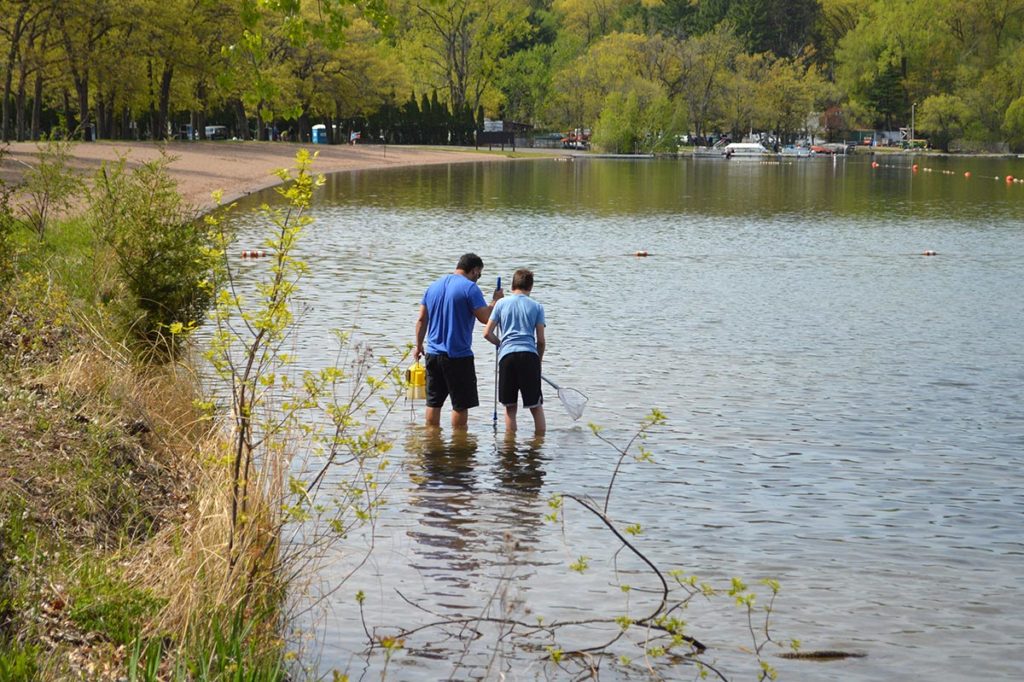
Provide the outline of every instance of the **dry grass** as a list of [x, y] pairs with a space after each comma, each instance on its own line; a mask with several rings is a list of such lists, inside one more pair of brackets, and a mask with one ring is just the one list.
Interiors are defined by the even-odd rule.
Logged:
[[[6, 452], [0, 463], [0, 513], [7, 503], [16, 504], [40, 535], [31, 566], [9, 572], [22, 611], [0, 627], [0, 659], [5, 639], [38, 648], [37, 679], [116, 679], [124, 674], [129, 652], [107, 634], [90, 630], [74, 620], [75, 592], [85, 568], [95, 565], [132, 593], [147, 594], [163, 606], [136, 622], [141, 635], [167, 639], [162, 670], [178, 670], [176, 657], [196, 654], [194, 646], [240, 611], [258, 621], [246, 636], [263, 642], [249, 643], [272, 654], [278, 646], [276, 609], [279, 590], [275, 575], [277, 514], [274, 506], [255, 493], [249, 518], [237, 540], [239, 561], [229, 563], [227, 545], [230, 534], [231, 484], [224, 432], [192, 405], [199, 393], [196, 376], [185, 364], [140, 365], [126, 348], [109, 342], [78, 317], [27, 305], [7, 306], [0, 324], [0, 345], [7, 361], [0, 364], [0, 447]], [[278, 491], [278, 482], [253, 481], [252, 491]]]

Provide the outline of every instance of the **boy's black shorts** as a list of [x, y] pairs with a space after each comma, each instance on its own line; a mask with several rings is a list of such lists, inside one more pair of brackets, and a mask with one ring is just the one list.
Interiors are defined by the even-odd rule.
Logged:
[[452, 359], [443, 354], [426, 354], [426, 406], [433, 408], [441, 408], [450, 394], [453, 410], [463, 411], [479, 405], [476, 371], [473, 356]]
[[499, 379], [498, 400], [504, 405], [515, 405], [518, 401], [518, 393], [522, 395], [523, 406], [528, 409], [540, 406], [543, 402], [541, 387], [541, 364], [539, 355], [532, 352], [512, 352], [501, 358], [499, 365]]

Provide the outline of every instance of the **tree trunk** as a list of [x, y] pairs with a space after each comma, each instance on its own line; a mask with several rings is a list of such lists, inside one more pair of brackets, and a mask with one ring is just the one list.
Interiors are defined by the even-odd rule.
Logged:
[[309, 108], [308, 104], [305, 104], [297, 122], [298, 134], [298, 139], [303, 140], [305, 135], [311, 135], [311, 123], [309, 115]]
[[25, 140], [25, 116], [26, 94], [26, 86], [27, 74], [24, 62], [22, 62], [19, 75], [19, 79], [15, 104], [15, 123], [14, 138], [20, 142]]
[[134, 137], [133, 131], [135, 130], [131, 116], [130, 108], [125, 107], [122, 114], [121, 121], [121, 131], [122, 139], [133, 139]]
[[12, 89], [12, 80], [15, 62], [18, 56], [21, 37], [24, 26], [24, 20], [30, 6], [26, 2], [22, 7], [10, 35], [10, 45], [7, 57], [2, 105], [0, 113], [0, 139], [7, 142], [10, 138], [9, 133], [10, 113], [9, 109]]
[[36, 72], [34, 87], [32, 109], [30, 138], [34, 141], [40, 140], [41, 113], [43, 86], [43, 78], [41, 69]]
[[95, 140], [106, 138], [105, 123], [107, 112], [107, 105], [104, 98], [100, 97], [97, 102], [96, 107], [96, 122], [95, 129], [96, 129]]
[[70, 102], [70, 95], [67, 89], [63, 87], [62, 92], [62, 103], [66, 129], [63, 132], [65, 140], [75, 128], [73, 114]]
[[205, 81], [200, 81], [196, 87], [196, 97], [201, 107], [199, 111], [195, 112], [195, 129], [198, 134], [198, 139], [206, 140], [205, 134], [206, 116], [208, 106], [207, 97], [207, 86]]
[[158, 140], [157, 125], [157, 118], [155, 96], [153, 88], [153, 66], [152, 59], [147, 59], [147, 76], [149, 95], [149, 123], [150, 127], [149, 136], [151, 140]]
[[5, 72], [4, 86], [2, 97], [2, 112], [0, 112], [0, 140], [6, 141], [10, 141], [9, 130], [9, 123], [10, 119], [9, 104], [11, 98], [13, 70], [17, 52], [17, 44], [13, 40], [8, 54], [7, 65]]
[[240, 99], [235, 98], [230, 101], [230, 108], [234, 111], [239, 138], [243, 140], [250, 140], [251, 138], [244, 106]]
[[89, 83], [88, 72], [86, 69], [81, 76], [75, 78], [75, 87], [78, 98], [79, 122], [80, 135], [83, 140], [90, 141], [89, 132], [90, 121], [89, 100]]
[[97, 102], [96, 123], [96, 139], [114, 139], [114, 114], [117, 98], [116, 91], [112, 90], [109, 92], [100, 96]]
[[169, 105], [171, 85], [173, 74], [173, 64], [167, 63], [164, 68], [161, 79], [159, 98], [159, 113], [157, 119], [159, 125], [160, 137], [157, 139], [164, 139], [167, 134], [167, 128], [169, 120]]

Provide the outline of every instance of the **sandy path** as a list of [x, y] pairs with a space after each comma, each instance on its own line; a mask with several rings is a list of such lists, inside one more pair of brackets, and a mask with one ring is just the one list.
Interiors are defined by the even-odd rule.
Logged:
[[[272, 173], [277, 169], [293, 167], [295, 152], [302, 146], [320, 153], [313, 167], [316, 172], [323, 173], [406, 166], [503, 160], [509, 158], [502, 154], [488, 154], [465, 149], [419, 148], [371, 145], [304, 145], [276, 142], [173, 142], [162, 145], [146, 142], [110, 142], [80, 143], [73, 146], [74, 167], [89, 175], [104, 162], [126, 157], [130, 165], [157, 159], [163, 146], [173, 158], [169, 169], [186, 201], [200, 208], [213, 207], [212, 192], [223, 189], [225, 202], [277, 184], [279, 179]], [[16, 182], [27, 166], [35, 162], [37, 151], [36, 143], [10, 143], [2, 155], [0, 178], [8, 182]]]

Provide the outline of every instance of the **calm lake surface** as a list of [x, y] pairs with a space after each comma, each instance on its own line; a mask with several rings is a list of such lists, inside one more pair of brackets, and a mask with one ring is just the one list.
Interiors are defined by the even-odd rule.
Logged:
[[[609, 439], [624, 445], [652, 407], [669, 416], [645, 441], [654, 463], [626, 461], [608, 511], [621, 524], [642, 523], [638, 547], [660, 566], [726, 585], [731, 576], [777, 579], [782, 585], [771, 627], [777, 640], [801, 639], [803, 650], [841, 650], [866, 656], [831, 662], [789, 661], [766, 654], [785, 680], [1004, 680], [1024, 678], [1024, 187], [993, 178], [1024, 173], [1024, 161], [921, 159], [914, 174], [909, 161], [858, 157], [764, 163], [736, 160], [538, 160], [354, 173], [328, 178], [301, 250], [311, 267], [301, 298], [311, 307], [298, 336], [300, 365], [319, 368], [336, 360], [329, 329], [356, 329], [356, 339], [389, 356], [411, 341], [419, 299], [430, 280], [452, 270], [459, 255], [472, 250], [485, 259], [484, 290], [525, 265], [536, 272], [534, 295], [547, 309], [546, 375], [590, 396], [584, 419], [574, 424], [547, 387], [548, 436], [534, 443], [528, 414], [514, 443], [492, 429], [493, 349], [478, 337], [475, 343], [482, 406], [472, 411], [470, 434], [455, 440], [447, 427], [437, 440], [420, 429], [423, 401], [405, 401], [390, 422], [396, 468], [369, 561], [340, 587], [368, 542], [362, 533], [316, 578], [329, 596], [318, 667], [381, 680], [385, 657], [363, 655], [366, 639], [354, 596], [362, 589], [366, 626], [421, 625], [447, 617], [509, 614], [526, 621], [644, 614], [658, 599], [640, 589], [657, 587], [641, 563], [623, 553], [595, 518], [567, 501], [565, 526], [544, 521], [551, 495], [562, 492], [603, 498], [618, 455], [585, 425], [599, 423]], [[480, 638], [462, 643], [431, 630], [409, 638], [387, 665], [387, 679], [566, 679], [568, 675], [485, 628]], [[733, 679], [755, 679], [744, 614], [724, 598], [687, 611], [688, 632], [711, 646], [707, 659]], [[635, 660], [630, 666], [604, 660], [601, 679], [647, 679], [641, 650], [623, 642], [612, 649]], [[565, 648], [603, 643], [616, 627], [567, 630], [558, 637]], [[255, 215], [245, 221], [239, 248], [258, 247], [265, 227]], [[662, 670], [668, 679], [693, 679], [693, 666]], [[267, 261], [240, 262], [244, 277], [261, 273]], [[583, 575], [568, 569], [582, 555], [590, 558]]]

